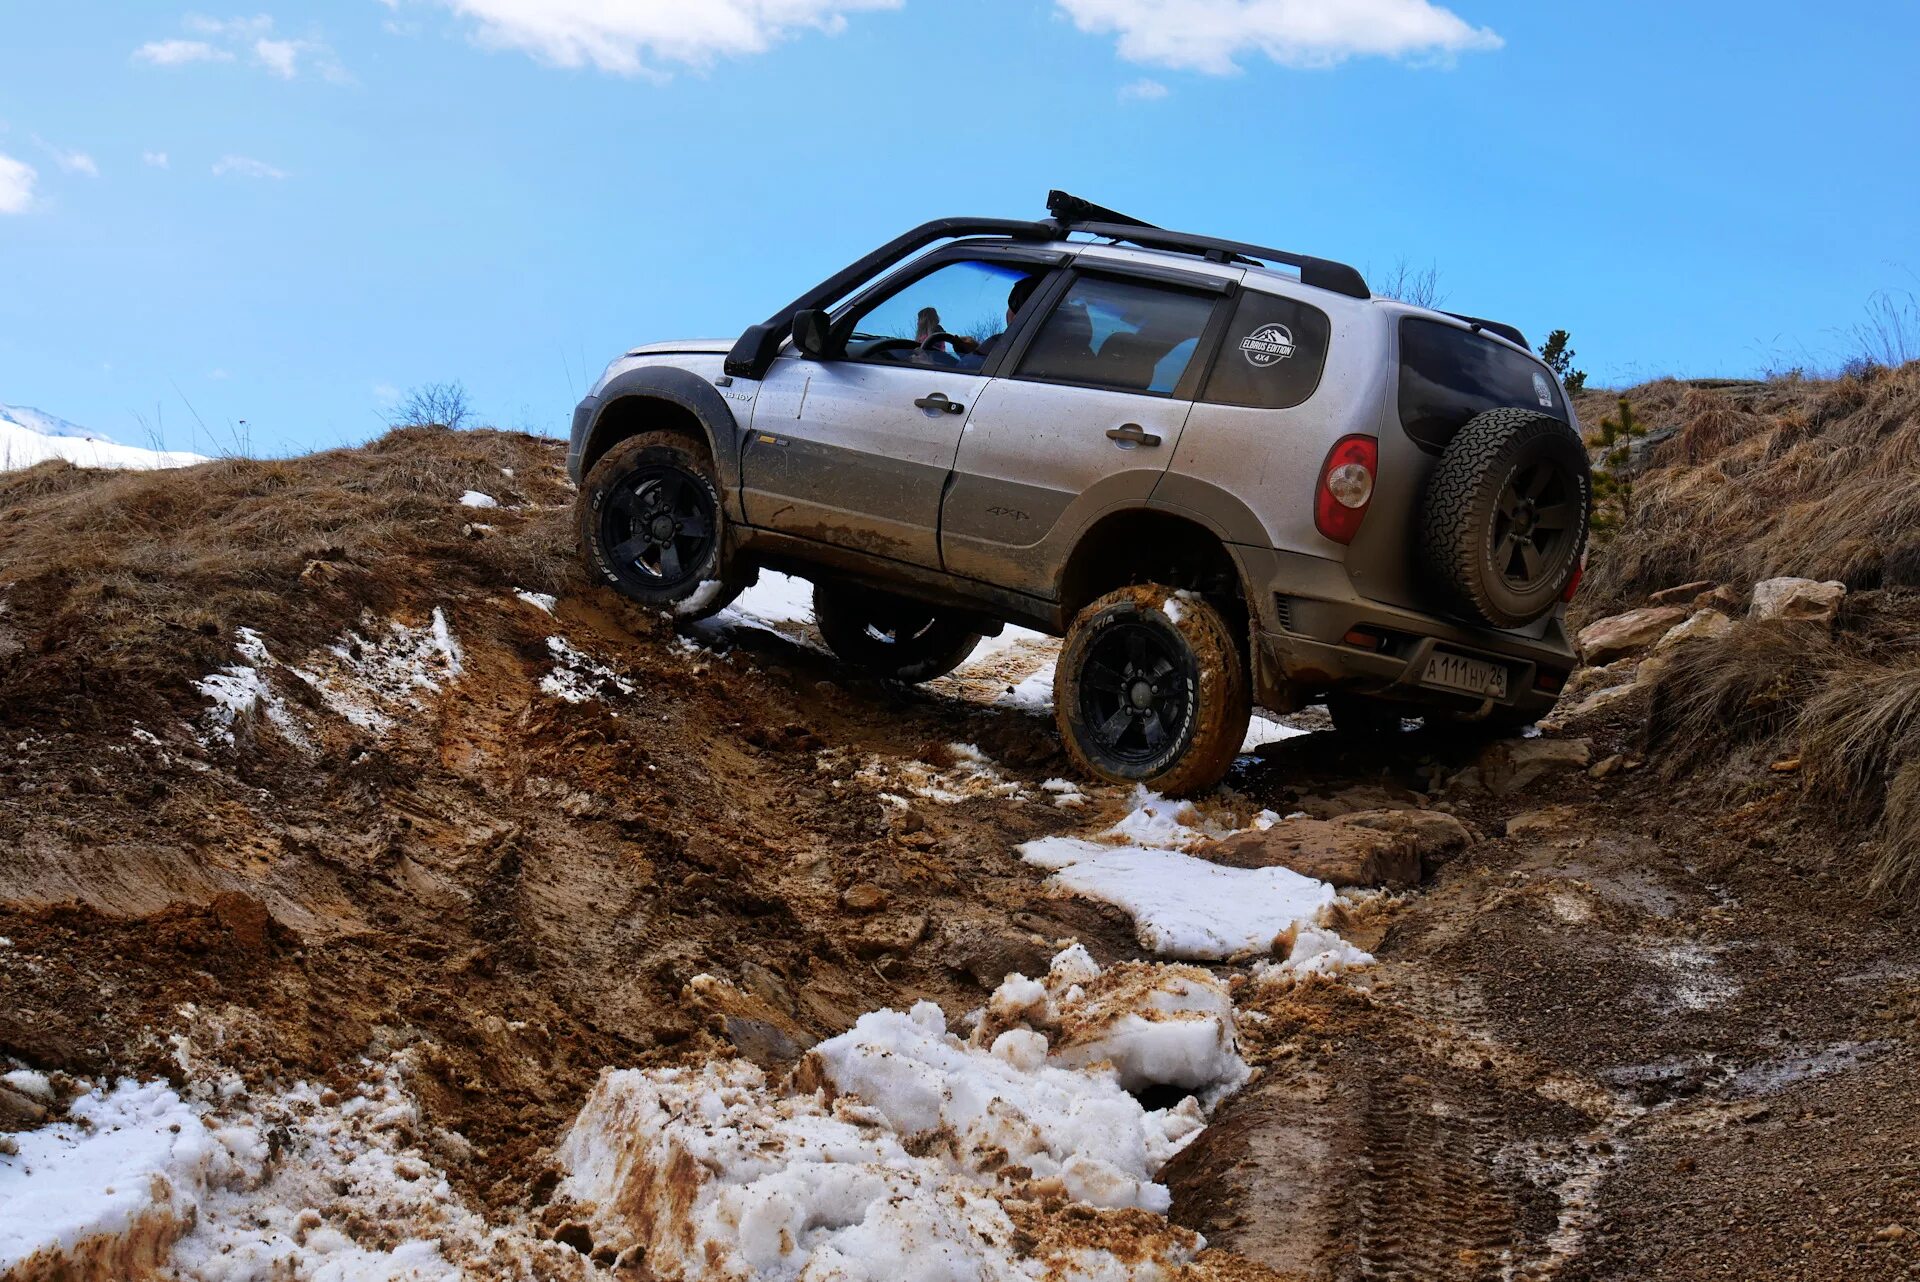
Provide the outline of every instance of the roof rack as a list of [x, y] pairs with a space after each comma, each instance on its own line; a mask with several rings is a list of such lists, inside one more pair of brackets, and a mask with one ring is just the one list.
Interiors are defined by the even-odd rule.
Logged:
[[1360, 272], [1350, 266], [1330, 260], [1245, 243], [1163, 229], [1056, 189], [1048, 193], [1047, 208], [1063, 235], [1074, 231], [1144, 247], [1198, 253], [1215, 262], [1276, 263], [1298, 269], [1302, 283], [1362, 300], [1373, 296]]

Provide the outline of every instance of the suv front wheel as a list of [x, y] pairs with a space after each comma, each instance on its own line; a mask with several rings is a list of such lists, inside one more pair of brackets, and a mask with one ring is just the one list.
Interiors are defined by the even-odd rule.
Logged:
[[706, 618], [729, 605], [755, 579], [754, 571], [725, 563], [725, 520], [711, 459], [701, 446], [677, 433], [650, 431], [619, 441], [595, 464], [582, 483], [576, 506], [577, 533], [594, 576], [639, 603], [668, 610], [681, 619]]
[[1135, 585], [1101, 596], [1080, 613], [1069, 630], [1055, 671], [1055, 717], [1069, 753], [1086, 772], [1109, 782], [1142, 784], [1173, 796], [1211, 789], [1222, 778], [1244, 743], [1250, 716], [1249, 675], [1233, 630], [1221, 611], [1198, 595], [1158, 585]]

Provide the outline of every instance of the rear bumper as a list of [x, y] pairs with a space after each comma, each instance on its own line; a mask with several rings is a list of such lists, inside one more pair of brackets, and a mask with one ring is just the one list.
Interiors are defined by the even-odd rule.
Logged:
[[[1265, 549], [1240, 548], [1243, 568], [1254, 599], [1254, 660], [1257, 703], [1274, 710], [1286, 710], [1335, 689], [1470, 715], [1495, 709], [1540, 716], [1550, 709], [1578, 659], [1558, 613], [1522, 632], [1491, 629], [1370, 600], [1355, 593], [1344, 566], [1327, 559]], [[1507, 673], [1507, 696], [1491, 701], [1426, 685], [1428, 665], [1437, 651], [1499, 664]], [[1379, 638], [1376, 649], [1350, 643], [1344, 638], [1361, 628]]]

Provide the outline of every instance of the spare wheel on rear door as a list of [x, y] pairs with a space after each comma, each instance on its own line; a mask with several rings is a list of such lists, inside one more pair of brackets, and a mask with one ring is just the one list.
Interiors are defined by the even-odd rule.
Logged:
[[1501, 628], [1522, 627], [1552, 610], [1577, 571], [1586, 542], [1591, 508], [1591, 475], [1586, 451], [1574, 430], [1560, 419], [1524, 408], [1500, 408], [1478, 414], [1452, 438], [1428, 483], [1421, 516], [1421, 552], [1430, 575], [1460, 611]]

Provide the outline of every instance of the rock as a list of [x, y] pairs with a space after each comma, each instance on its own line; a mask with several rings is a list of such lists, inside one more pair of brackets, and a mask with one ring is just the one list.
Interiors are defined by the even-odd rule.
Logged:
[[1747, 607], [1747, 599], [1741, 592], [1727, 585], [1721, 585], [1695, 598], [1691, 604], [1694, 609], [1716, 609], [1731, 616], [1737, 616], [1744, 613]]
[[726, 1015], [722, 1017], [722, 1031], [739, 1055], [765, 1070], [776, 1070], [793, 1065], [811, 1044], [811, 1039], [804, 1045], [771, 1022], [737, 1015]]
[[851, 886], [840, 895], [840, 904], [851, 912], [866, 913], [875, 911], [887, 904], [891, 897], [886, 890], [870, 882], [860, 882]]
[[27, 1127], [38, 1126], [47, 1120], [48, 1110], [45, 1102], [37, 1099], [5, 1082], [0, 1080], [0, 1121], [12, 1126]]
[[1528, 838], [1552, 836], [1561, 833], [1576, 820], [1576, 813], [1571, 807], [1555, 805], [1515, 815], [1506, 822], [1506, 835], [1510, 838]]
[[1624, 767], [1627, 758], [1622, 754], [1614, 754], [1594, 764], [1588, 771], [1589, 777], [1596, 780], [1602, 780], [1617, 772]]
[[1692, 605], [1698, 597], [1709, 593], [1719, 586], [1716, 582], [1709, 580], [1702, 580], [1658, 591], [1648, 596], [1648, 605], [1656, 607]]
[[925, 934], [928, 922], [926, 915], [916, 914], [874, 922], [854, 942], [854, 951], [865, 960], [885, 955], [904, 955], [912, 950]]
[[1897, 1223], [1893, 1223], [1882, 1227], [1872, 1234], [1873, 1240], [1884, 1242], [1898, 1242], [1904, 1240], [1909, 1234], [1905, 1227]]
[[1212, 862], [1240, 868], [1283, 867], [1339, 888], [1381, 886], [1400, 890], [1418, 884], [1423, 873], [1419, 841], [1409, 833], [1384, 831], [1356, 824], [1312, 819], [1283, 820], [1268, 829], [1239, 832], [1194, 852]]
[[210, 906], [216, 918], [232, 935], [238, 947], [247, 952], [262, 952], [267, 948], [271, 918], [267, 909], [261, 901], [246, 893], [234, 891], [221, 893], [213, 898]]
[[1688, 617], [1689, 611], [1681, 607], [1648, 607], [1597, 620], [1582, 630], [1577, 638], [1585, 663], [1596, 665], [1645, 650]]
[[1504, 740], [1488, 746], [1475, 762], [1480, 784], [1495, 795], [1504, 796], [1520, 792], [1547, 775], [1585, 769], [1591, 764], [1591, 742], [1585, 738], [1564, 740], [1544, 738]]
[[1435, 810], [1385, 809], [1364, 811], [1341, 816], [1333, 822], [1412, 837], [1425, 867], [1430, 867], [1474, 843], [1476, 836], [1462, 821], [1450, 814]]
[[1806, 578], [1784, 577], [1764, 581], [1755, 585], [1749, 615], [1751, 619], [1832, 624], [1847, 590], [1843, 583], [1837, 581], [1817, 582]]
[[1733, 628], [1733, 622], [1727, 615], [1716, 609], [1700, 609], [1662, 635], [1655, 645], [1655, 650], [1662, 650], [1684, 641], [1696, 639], [1709, 640], [1723, 636]]
[[1016, 973], [1031, 976], [1044, 974], [1058, 949], [1037, 934], [1006, 931], [984, 934], [968, 930], [949, 933], [948, 941], [941, 951], [945, 964], [969, 975], [982, 987], [991, 990], [1001, 984], [1008, 975]]

